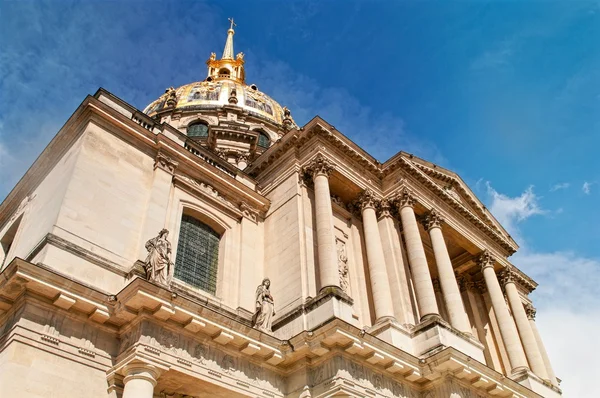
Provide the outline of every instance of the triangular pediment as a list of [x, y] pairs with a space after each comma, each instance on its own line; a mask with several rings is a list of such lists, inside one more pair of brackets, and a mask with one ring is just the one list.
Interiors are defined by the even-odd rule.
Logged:
[[413, 166], [429, 179], [442, 189], [451, 198], [469, 210], [488, 226], [500, 233], [506, 237], [511, 237], [508, 233], [489, 211], [468, 186], [460, 177], [459, 175], [451, 171], [419, 158], [412, 156], [409, 160]]

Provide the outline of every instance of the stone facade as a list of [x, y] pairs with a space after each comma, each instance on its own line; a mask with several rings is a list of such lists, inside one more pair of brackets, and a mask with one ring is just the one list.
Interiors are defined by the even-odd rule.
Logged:
[[87, 97], [0, 206], [0, 395], [27, 397], [331, 397], [557, 397], [562, 395], [535, 323], [535, 311], [528, 295], [538, 285], [507, 260], [519, 247], [456, 174], [403, 151], [381, 164], [319, 116], [298, 128], [289, 110], [245, 83], [243, 54], [233, 57], [233, 22], [222, 57], [210, 56], [206, 81], [168, 90], [143, 113], [103, 89]]

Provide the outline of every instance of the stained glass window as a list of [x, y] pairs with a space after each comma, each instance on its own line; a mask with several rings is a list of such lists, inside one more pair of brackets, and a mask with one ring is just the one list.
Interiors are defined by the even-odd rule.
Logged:
[[180, 230], [174, 274], [175, 278], [179, 279], [189, 284], [212, 294], [215, 294], [216, 290], [218, 263], [218, 253], [219, 249], [220, 235], [210, 227], [193, 217], [187, 215], [183, 215]]
[[197, 123], [190, 125], [188, 128], [187, 135], [192, 138], [195, 137], [207, 137], [208, 135], [208, 127], [206, 124], [202, 123]]
[[269, 138], [265, 133], [261, 132], [260, 132], [258, 140], [258, 146], [264, 148], [268, 148], [270, 143], [270, 139]]

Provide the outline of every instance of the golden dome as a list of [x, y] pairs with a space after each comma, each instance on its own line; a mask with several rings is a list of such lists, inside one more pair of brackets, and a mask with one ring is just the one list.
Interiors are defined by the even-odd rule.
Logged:
[[[285, 117], [283, 107], [269, 96], [258, 90], [257, 85], [245, 85], [244, 56], [240, 51], [234, 59], [233, 43], [234, 27], [234, 21], [230, 19], [231, 25], [229, 29], [225, 46], [221, 59], [217, 60], [214, 52], [206, 62], [208, 70], [207, 78], [203, 81], [187, 84], [176, 89], [170, 88], [158, 99], [154, 101], [145, 108], [144, 112], [150, 116], [175, 111], [199, 111], [215, 109], [225, 106], [233, 106], [241, 108], [249, 114], [278, 125], [282, 125]], [[295, 126], [288, 112], [288, 119]]]

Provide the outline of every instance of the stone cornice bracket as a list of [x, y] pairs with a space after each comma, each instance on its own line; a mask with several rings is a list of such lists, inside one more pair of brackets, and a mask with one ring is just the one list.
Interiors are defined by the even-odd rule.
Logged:
[[311, 175], [313, 179], [319, 175], [325, 175], [327, 178], [335, 169], [334, 163], [319, 153], [316, 157], [311, 160], [303, 169], [305, 173]]
[[174, 174], [175, 170], [178, 166], [178, 162], [163, 152], [159, 151], [156, 156], [154, 165], [154, 169], [159, 168], [167, 172], [167, 173]]
[[441, 225], [444, 220], [443, 218], [437, 210], [433, 209], [428, 213], [421, 220], [426, 230], [428, 231], [433, 228], [441, 228]]
[[259, 211], [249, 206], [246, 202], [242, 201], [239, 205], [239, 208], [242, 213], [243, 217], [247, 218], [252, 221], [256, 223], [258, 220]]
[[494, 264], [496, 260], [494, 256], [491, 253], [491, 252], [486, 249], [482, 253], [477, 259], [477, 263], [481, 268], [482, 272], [484, 268], [490, 267], [494, 268]]
[[361, 193], [356, 200], [356, 203], [361, 211], [366, 208], [370, 208], [377, 209], [381, 201], [375, 194], [372, 190], [367, 189]]
[[528, 303], [524, 305], [525, 309], [525, 311], [529, 320], [535, 320], [536, 313], [536, 309], [532, 304]]
[[414, 207], [416, 200], [414, 194], [407, 188], [403, 188], [403, 189], [398, 196], [397, 196], [395, 201], [398, 208], [399, 209], [401, 209], [405, 207]]

